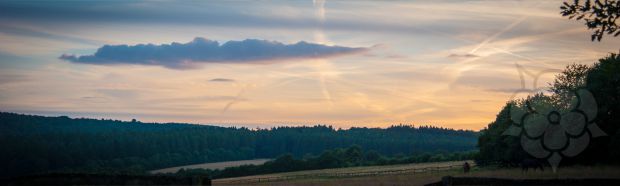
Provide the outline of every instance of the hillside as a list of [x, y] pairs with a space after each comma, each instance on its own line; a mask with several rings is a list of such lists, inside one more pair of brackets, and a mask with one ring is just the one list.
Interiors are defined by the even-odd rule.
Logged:
[[0, 153], [3, 168], [0, 172], [2, 177], [54, 171], [105, 172], [141, 174], [147, 170], [200, 163], [261, 158], [271, 158], [287, 153], [300, 157], [309, 154], [318, 154], [327, 149], [345, 147], [356, 144], [366, 149], [375, 151], [387, 155], [466, 151], [475, 149], [477, 132], [430, 127], [394, 126], [385, 129], [377, 128], [353, 128], [345, 130], [337, 130], [329, 126], [295, 127], [280, 127], [268, 129], [253, 130], [245, 128], [222, 127], [203, 125], [171, 123], [142, 123], [138, 121], [99, 120], [95, 119], [74, 119], [66, 117], [48, 117], [6, 113], [0, 113], [0, 144], [3, 148]]

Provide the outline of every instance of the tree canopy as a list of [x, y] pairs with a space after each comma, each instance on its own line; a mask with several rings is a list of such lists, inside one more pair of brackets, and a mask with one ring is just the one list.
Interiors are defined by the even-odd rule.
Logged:
[[[515, 165], [524, 159], [534, 158], [524, 151], [519, 137], [504, 135], [510, 125], [518, 125], [511, 116], [515, 114], [513, 108], [536, 107], [544, 106], [570, 110], [567, 105], [576, 104], [571, 100], [576, 95], [567, 93], [580, 89], [584, 89], [590, 92], [596, 101], [596, 111], [593, 123], [601, 129], [607, 136], [592, 138], [585, 150], [575, 157], [569, 158], [561, 161], [568, 164], [620, 163], [619, 157], [620, 153], [620, 55], [611, 54], [592, 65], [568, 65], [565, 70], [556, 77], [550, 88], [551, 95], [539, 93], [523, 99], [509, 101], [497, 115], [496, 119], [488, 125], [485, 129], [481, 130], [478, 145], [480, 153], [476, 159], [481, 164], [499, 163], [505, 165]], [[592, 130], [584, 135], [594, 136]]]
[[[53, 171], [140, 173], [150, 170], [191, 164], [261, 158], [274, 158], [288, 153], [295, 157], [300, 157], [310, 154], [317, 155], [328, 149], [341, 148], [356, 144], [363, 148], [390, 156], [398, 154], [415, 154], [466, 151], [474, 150], [477, 133], [472, 131], [458, 130], [427, 126], [416, 127], [403, 125], [398, 125], [387, 128], [353, 128], [342, 130], [323, 125], [296, 127], [276, 127], [268, 129], [255, 129], [188, 124], [168, 123], [164, 124], [99, 119], [74, 119], [67, 117], [49, 117], [25, 115], [9, 113], [0, 113], [0, 147], [0, 163], [4, 164], [0, 172], [0, 176], [20, 175]], [[346, 161], [355, 162], [359, 160], [359, 151], [351, 148], [347, 153], [351, 159]]]

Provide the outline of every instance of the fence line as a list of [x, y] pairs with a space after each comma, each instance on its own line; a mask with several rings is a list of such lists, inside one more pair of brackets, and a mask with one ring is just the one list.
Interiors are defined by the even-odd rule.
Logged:
[[[462, 164], [458, 165], [438, 166], [431, 167], [413, 168], [391, 170], [372, 171], [354, 172], [344, 172], [322, 173], [305, 174], [284, 176], [263, 177], [242, 179], [232, 180], [213, 180], [214, 183], [225, 183], [233, 184], [264, 182], [281, 181], [297, 179], [320, 178], [333, 178], [348, 177], [371, 176], [385, 175], [398, 174], [403, 174], [408, 173], [412, 174], [427, 173], [450, 170], [458, 168], [463, 168]], [[469, 162], [472, 167], [476, 166], [474, 162]]]

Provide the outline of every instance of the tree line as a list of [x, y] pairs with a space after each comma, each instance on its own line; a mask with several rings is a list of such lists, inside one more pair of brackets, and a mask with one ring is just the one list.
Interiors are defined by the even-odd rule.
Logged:
[[430, 153], [454, 152], [474, 150], [478, 133], [473, 131], [459, 130], [428, 126], [417, 127], [404, 125], [398, 125], [385, 128], [352, 128], [344, 130], [323, 125], [296, 127], [276, 127], [268, 129], [257, 129], [174, 123], [144, 123], [137, 121], [125, 121], [102, 119], [70, 118], [65, 116], [57, 117], [49, 117], [8, 113], [0, 113], [0, 163], [4, 166], [0, 171], [0, 176], [4, 177], [49, 172], [73, 172], [141, 174], [149, 170], [192, 164], [262, 158], [274, 158], [288, 153], [295, 157], [301, 157], [320, 154], [327, 149], [343, 148], [356, 144], [363, 148], [390, 156]]
[[387, 157], [373, 150], [364, 151], [362, 147], [358, 145], [354, 145], [347, 148], [338, 148], [325, 151], [317, 156], [308, 156], [297, 158], [290, 154], [283, 155], [274, 160], [269, 161], [261, 165], [244, 165], [236, 167], [229, 167], [221, 170], [217, 169], [213, 170], [209, 169], [180, 169], [177, 173], [167, 175], [185, 176], [206, 175], [214, 179], [222, 178], [246, 176], [284, 172], [348, 167], [363, 166], [386, 165], [414, 163], [433, 162], [449, 161], [472, 160], [478, 151], [457, 152], [449, 153], [438, 153], [434, 154], [426, 153], [406, 156], [401, 154]]

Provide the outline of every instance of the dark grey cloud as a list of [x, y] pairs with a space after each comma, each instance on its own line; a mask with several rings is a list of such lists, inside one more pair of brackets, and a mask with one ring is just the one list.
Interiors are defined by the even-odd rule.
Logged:
[[480, 57], [480, 56], [473, 54], [469, 53], [465, 54], [458, 54], [452, 53], [454, 54], [451, 54], [447, 57], [456, 58], [473, 58]]
[[198, 37], [192, 41], [187, 43], [180, 43], [174, 42], [170, 44], [155, 45], [153, 44], [141, 44], [132, 46], [124, 45], [105, 45], [97, 50], [95, 54], [79, 56], [64, 54], [58, 58], [68, 61], [76, 63], [105, 65], [120, 64], [157, 65], [169, 68], [180, 69], [194, 68], [201, 63], [237, 63], [270, 62], [287, 59], [312, 58], [322, 58], [365, 52], [369, 48], [355, 47], [331, 46], [300, 41], [294, 44], [285, 44], [274, 41], [252, 39], [248, 39], [241, 41], [231, 41], [221, 44], [219, 42]]
[[234, 79], [222, 78], [215, 78], [208, 81], [213, 82], [235, 82], [235, 81]]

